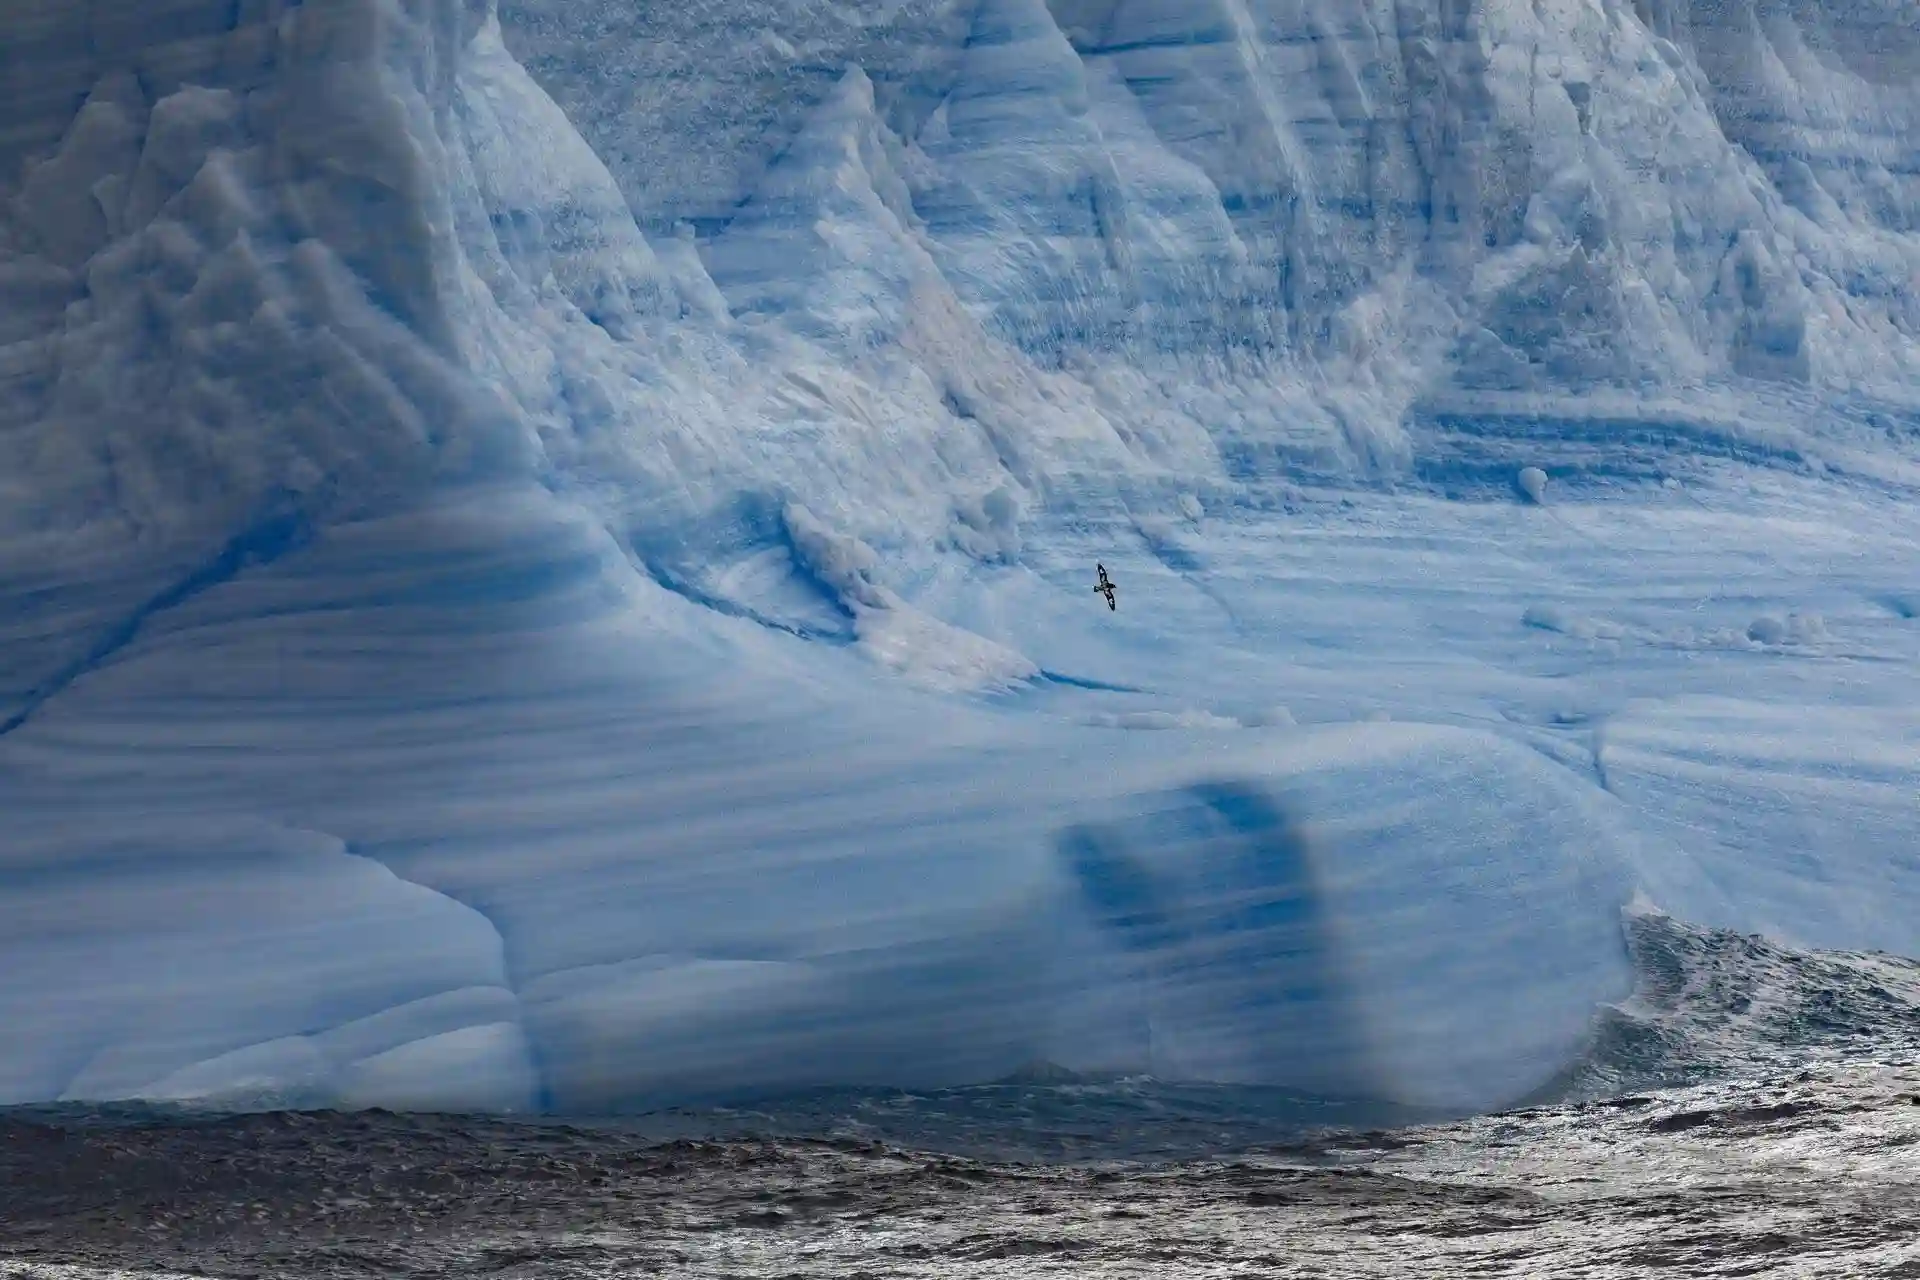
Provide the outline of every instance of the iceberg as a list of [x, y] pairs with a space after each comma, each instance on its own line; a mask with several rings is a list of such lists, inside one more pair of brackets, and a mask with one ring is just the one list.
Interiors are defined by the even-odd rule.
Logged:
[[[1631, 905], [1814, 947], [1920, 951], [1915, 827], [1920, 268], [1915, 31], [1896, 0], [1729, 6], [1186, 0], [793, 1], [724, 10], [553, 0], [94, 0], [14, 7], [0, 31], [0, 1026], [0, 1103], [136, 1098], [267, 1104], [609, 1112], [826, 1085], [942, 1085], [1000, 1078], [1026, 1064], [1289, 1087], [1467, 1110], [1515, 1101], [1562, 1075], [1632, 983], [1620, 913]], [[1124, 586], [1116, 613], [1088, 590], [1097, 560]]]

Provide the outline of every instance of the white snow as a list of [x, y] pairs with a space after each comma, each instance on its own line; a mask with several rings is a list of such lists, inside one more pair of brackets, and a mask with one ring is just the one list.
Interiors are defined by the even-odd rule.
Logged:
[[[1678, 916], [1830, 946], [1920, 951], [1914, 598], [1920, 581], [1920, 195], [1912, 146], [1920, 52], [1895, 0], [1800, 5], [1793, 16], [1573, 3], [812, 3], [715, 7], [472, 0], [312, 0], [296, 7], [96, 0], [8, 14], [0, 92], [0, 1025], [0, 1099], [201, 1095], [498, 1107], [615, 1106], [813, 1083], [989, 1079], [1032, 1059], [1494, 1104], [1560, 1068], [1625, 975], [1616, 911], [1636, 891]], [[1117, 613], [1091, 591], [1096, 560], [1120, 583]]]

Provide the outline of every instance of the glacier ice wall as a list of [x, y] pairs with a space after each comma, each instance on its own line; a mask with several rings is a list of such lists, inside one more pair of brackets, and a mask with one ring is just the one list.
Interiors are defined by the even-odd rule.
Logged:
[[[957, 284], [1001, 333], [1041, 360], [1129, 343], [1295, 358], [1353, 381], [1389, 380], [1405, 399], [1445, 381], [1483, 388], [1687, 382], [1737, 376], [1837, 386], [1912, 375], [1914, 178], [1911, 13], [1899, 3], [1678, 5], [1038, 2], [653, 8], [515, 0], [503, 12], [510, 42], [580, 123], [646, 224], [725, 225], [808, 115], [832, 99], [831, 70], [859, 65], [874, 82], [885, 128], [929, 161], [915, 201]], [[700, 148], [673, 145], [697, 128]]]
[[[1904, 493], [1920, 260], [1911, 17], [1896, 1], [1741, 5], [930, 0], [711, 7], [473, 0], [16, 0], [0, 10], [0, 1016], [0, 1100], [142, 1094], [501, 1107], [626, 1105], [822, 1082], [984, 1079], [1032, 1057], [1479, 1105], [1519, 1095], [1565, 1064], [1592, 1008], [1625, 981], [1614, 912], [1629, 892], [1826, 942], [1912, 945], [1908, 721], [1870, 708], [1822, 721], [1876, 749], [1782, 748], [1797, 713], [1717, 703], [1773, 660], [1900, 662], [1891, 621], [1843, 634], [1735, 625], [1623, 623], [1521, 602], [1568, 573], [1625, 610], [1651, 605], [1571, 551], [1601, 525], [1503, 526], [1439, 503], [1352, 511], [1375, 486], [1428, 479], [1435, 422], [1512, 473], [1502, 414], [1539, 450], [1741, 449]], [[1902, 507], [1836, 484], [1708, 523], [1634, 509], [1605, 532], [1674, 534], [1717, 566], [1743, 565], [1749, 538], [1866, 519], [1885, 535], [1844, 572], [1853, 599], [1905, 600]], [[1703, 659], [1579, 684], [1510, 636]], [[1052, 584], [1098, 554], [1121, 568], [1129, 612], [1094, 638]], [[1869, 839], [1768, 804], [1781, 779], [1869, 814]], [[1289, 699], [1351, 721], [1385, 688], [1418, 725], [1290, 730]], [[1433, 593], [1448, 536], [1483, 552], [1473, 602]], [[1508, 628], [1452, 666], [1428, 660], [1489, 602]], [[1080, 719], [1033, 710], [1061, 689], [1155, 703]], [[1796, 666], [1780, 687], [1805, 700], [1858, 695], [1832, 667]], [[1773, 747], [1696, 764], [1754, 724]], [[1692, 604], [1702, 569], [1666, 566], [1657, 582]], [[1632, 699], [1670, 677], [1696, 699], [1651, 707]]]
[[[9, 477], [34, 476], [35, 497], [7, 509], [44, 527], [107, 513], [159, 532], [196, 510], [217, 528], [279, 493], [350, 494], [493, 464], [623, 473], [641, 550], [671, 560], [672, 529], [698, 514], [755, 541], [786, 499], [844, 507], [859, 536], [970, 541], [969, 507], [999, 489], [1023, 504], [1085, 500], [1075, 475], [1198, 481], [1283, 466], [1394, 474], [1411, 463], [1406, 416], [1452, 395], [1614, 388], [1636, 397], [1718, 385], [1891, 392], [1913, 381], [1918, 272], [1909, 17], [1898, 3], [1637, 6], [1028, 2], [645, 7], [569, 2], [474, 4], [169, 5], [16, 5], [9, 16], [5, 185]], [[366, 430], [334, 431], [300, 388], [322, 384]], [[105, 424], [128, 396], [148, 401], [151, 423], [135, 434]], [[259, 402], [279, 425], [237, 445], [231, 421]], [[820, 365], [841, 369], [845, 384], [807, 386]]]

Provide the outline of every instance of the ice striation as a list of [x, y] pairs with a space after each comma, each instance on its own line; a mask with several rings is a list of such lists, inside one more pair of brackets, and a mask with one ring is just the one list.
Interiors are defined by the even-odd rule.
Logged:
[[[1639, 892], [1680, 917], [1818, 946], [1920, 951], [1913, 831], [1919, 253], [1911, 16], [1896, 2], [1721, 6], [984, 0], [706, 7], [444, 0], [19, 2], [0, 12], [0, 1015], [0, 1102], [141, 1097], [500, 1109], [620, 1109], [817, 1085], [964, 1085], [1035, 1061], [1473, 1109], [1560, 1079], [1631, 978], [1619, 912]], [[1093, 609], [1095, 559], [1122, 582], [1122, 610]]]

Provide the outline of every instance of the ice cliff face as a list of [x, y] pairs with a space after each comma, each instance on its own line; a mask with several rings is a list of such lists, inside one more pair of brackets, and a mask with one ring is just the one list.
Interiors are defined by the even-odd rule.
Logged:
[[[826, 1081], [989, 1077], [1031, 1057], [1333, 1083], [1346, 1076], [1453, 1106], [1514, 1095], [1557, 1069], [1625, 974], [1612, 914], [1637, 876], [1743, 919], [1908, 940], [1908, 780], [1905, 713], [1846, 715], [1813, 755], [1769, 748], [1699, 774], [1732, 726], [1806, 720], [1740, 706], [1674, 725], [1646, 706], [1576, 743], [1562, 732], [1623, 708], [1637, 685], [1543, 695], [1531, 644], [1604, 640], [1712, 658], [1705, 694], [1745, 692], [1738, 661], [1905, 653], [1885, 607], [1842, 644], [1812, 624], [1581, 621], [1640, 590], [1603, 565], [1584, 611], [1519, 602], [1591, 561], [1459, 503], [1423, 530], [1402, 510], [1254, 538], [1310, 477], [1347, 503], [1372, 480], [1424, 482], [1429, 418], [1550, 411], [1589, 455], [1653, 421], [1910, 482], [1884, 419], [1858, 412], [1833, 450], [1778, 407], [1911, 403], [1920, 240], [1912, 16], [1901, 4], [1718, 6], [981, 0], [718, 8], [439, 0], [12, 0], [0, 17], [0, 949], [0, 1024], [30, 1029], [0, 1054], [0, 1099], [149, 1092], [578, 1106]], [[1354, 720], [1352, 687], [1392, 687], [1449, 731], [1364, 725], [1244, 748], [1218, 778], [1207, 733], [1288, 725], [1289, 714], [1198, 703], [1262, 697], [1330, 653], [1340, 660], [1286, 692]], [[1869, 832], [1801, 875], [1778, 779], [1820, 796], [1864, 724], [1891, 743], [1851, 802]], [[1739, 523], [1615, 528], [1687, 603], [1723, 586], [1659, 557], [1681, 537], [1744, 566]], [[1092, 640], [1055, 582], [1119, 544], [1126, 610]], [[1635, 796], [1691, 832], [1741, 813], [1683, 859], [1644, 858], [1618, 819]], [[1146, 712], [1017, 720], [1007, 706], [1058, 688], [1156, 699]], [[1897, 545], [1903, 510], [1805, 497], [1794, 528], [1867, 527]], [[1481, 600], [1427, 594], [1454, 538], [1475, 549], [1513, 538], [1515, 560], [1474, 560]], [[1207, 779], [1256, 797], [1285, 780], [1311, 833], [1194, 796]], [[1903, 600], [1870, 545], [1843, 568], [1850, 599]], [[1507, 629], [1435, 680], [1425, 661], [1486, 621], [1493, 599]], [[1825, 668], [1795, 667], [1804, 698], [1855, 694]], [[1007, 694], [989, 706], [904, 690]], [[1178, 819], [1133, 808], [1183, 794]]]
[[1913, 16], [1896, 3], [1683, 5], [1002, 1], [710, 8], [514, 2], [500, 14], [506, 39], [568, 114], [519, 69], [487, 4], [245, 4], [17, 5], [10, 10], [0, 180], [5, 182], [6, 441], [12, 524], [59, 525], [110, 513], [151, 531], [194, 517], [222, 526], [276, 494], [328, 491], [331, 503], [433, 474], [495, 466], [629, 474], [628, 491], [753, 532], [790, 497], [832, 507], [858, 492], [855, 534], [980, 541], [975, 507], [1056, 500], [1080, 472], [1218, 479], [1226, 468], [1283, 464], [1394, 472], [1410, 462], [1405, 413], [1452, 390], [1668, 390], [1728, 381], [1885, 391], [1920, 374]]
[[[860, 65], [875, 82], [887, 130], [928, 160], [913, 195], [949, 276], [998, 331], [1041, 360], [1124, 344], [1288, 356], [1341, 381], [1413, 378], [1412, 392], [1450, 380], [1481, 387], [1531, 387], [1752, 377], [1842, 385], [1912, 372], [1914, 183], [1911, 13], [1895, 3], [1686, 5], [1001, 2], [934, 5], [649, 10], [528, 0], [505, 7], [509, 36], [607, 159], [643, 223], [724, 224], [841, 65]], [[606, 58], [583, 70], [569, 51], [589, 42]], [[690, 153], [672, 140], [694, 124], [705, 145]]]

